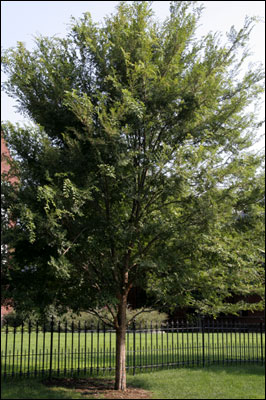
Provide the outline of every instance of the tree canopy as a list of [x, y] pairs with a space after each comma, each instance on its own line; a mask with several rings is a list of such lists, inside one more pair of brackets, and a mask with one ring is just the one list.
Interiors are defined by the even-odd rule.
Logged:
[[[3, 207], [15, 224], [5, 224], [3, 240], [13, 251], [5, 271], [6, 288], [18, 307], [44, 309], [50, 305], [94, 312], [104, 306], [108, 307], [115, 327], [120, 338], [125, 327], [125, 310], [128, 293], [133, 286], [140, 286], [153, 293], [162, 305], [191, 305], [203, 313], [214, 314], [262, 307], [261, 303], [250, 305], [243, 301], [230, 306], [230, 296], [235, 293], [245, 295], [252, 293], [263, 294], [263, 268], [261, 252], [264, 244], [263, 227], [264, 186], [261, 173], [262, 158], [248, 151], [253, 142], [254, 134], [261, 124], [255, 112], [248, 111], [250, 104], [256, 103], [263, 91], [263, 69], [259, 66], [251, 68], [240, 76], [241, 68], [248, 55], [247, 47], [249, 35], [255, 22], [254, 18], [247, 18], [242, 29], [238, 33], [233, 26], [227, 36], [227, 43], [220, 44], [218, 34], [212, 33], [197, 39], [196, 31], [202, 8], [196, 1], [171, 1], [169, 17], [161, 24], [154, 20], [150, 1], [120, 2], [116, 14], [105, 19], [103, 26], [96, 25], [87, 12], [78, 20], [72, 20], [71, 28], [66, 38], [36, 36], [36, 48], [30, 53], [22, 43], [3, 52], [3, 67], [8, 76], [3, 89], [16, 99], [20, 111], [30, 117], [35, 126], [21, 126], [2, 123], [3, 132], [14, 158], [9, 175], [16, 174], [20, 182], [12, 186], [7, 184], [7, 175], [3, 180]], [[45, 287], [45, 297], [38, 292]]]

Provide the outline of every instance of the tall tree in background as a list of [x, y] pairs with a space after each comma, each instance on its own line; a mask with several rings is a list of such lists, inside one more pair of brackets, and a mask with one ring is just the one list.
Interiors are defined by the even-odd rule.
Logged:
[[[259, 125], [255, 113], [247, 112], [247, 106], [256, 101], [263, 90], [263, 74], [260, 68], [250, 70], [240, 77], [240, 69], [248, 54], [246, 46], [254, 20], [248, 18], [239, 33], [233, 27], [228, 35], [228, 43], [221, 45], [214, 33], [197, 40], [196, 31], [202, 8], [197, 2], [183, 1], [171, 2], [170, 16], [162, 25], [153, 20], [150, 1], [120, 2], [116, 14], [106, 19], [102, 27], [94, 24], [88, 12], [79, 21], [73, 20], [70, 32], [65, 39], [36, 37], [36, 49], [30, 52], [21, 43], [3, 52], [3, 67], [9, 78], [4, 87], [7, 93], [16, 99], [21, 112], [27, 114], [34, 123], [34, 127], [3, 124], [3, 132], [14, 157], [10, 173], [19, 175], [19, 183], [11, 187], [3, 181], [3, 206], [17, 225], [4, 227], [4, 241], [15, 250], [5, 271], [9, 292], [17, 307], [44, 309], [52, 303], [57, 307], [69, 307], [75, 311], [84, 310], [97, 313], [102, 306], [108, 307], [111, 318], [103, 317], [104, 321], [114, 326], [117, 334], [116, 357], [116, 389], [126, 389], [125, 341], [127, 296], [133, 285], [141, 286], [155, 293], [160, 301], [180, 305], [191, 304], [202, 312], [211, 313], [236, 311], [249, 305], [224, 306], [224, 300], [236, 290], [245, 294], [251, 289], [262, 294], [262, 268], [258, 262], [259, 250], [263, 245], [263, 225], [262, 221], [263, 185], [259, 184], [258, 168], [262, 165], [260, 157], [244, 152], [252, 143], [252, 138]], [[247, 208], [252, 222], [245, 227], [240, 226], [239, 217]], [[45, 289], [45, 297], [38, 294]]]

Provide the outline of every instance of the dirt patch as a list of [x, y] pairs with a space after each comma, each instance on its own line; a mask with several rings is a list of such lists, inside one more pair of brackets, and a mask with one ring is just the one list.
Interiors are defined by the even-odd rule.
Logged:
[[46, 380], [42, 382], [47, 386], [56, 386], [65, 387], [79, 392], [83, 395], [89, 395], [95, 397], [95, 399], [99, 398], [112, 399], [151, 399], [151, 392], [138, 388], [134, 388], [130, 386], [124, 391], [114, 390], [114, 380], [108, 379], [86, 378], [53, 378], [50, 380]]

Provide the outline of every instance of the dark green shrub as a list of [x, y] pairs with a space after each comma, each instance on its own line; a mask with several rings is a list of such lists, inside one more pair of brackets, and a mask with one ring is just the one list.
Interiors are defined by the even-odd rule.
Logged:
[[2, 328], [4, 325], [5, 327], [7, 323], [9, 327], [16, 327], [16, 328], [21, 325], [23, 321], [23, 317], [15, 312], [16, 311], [11, 311], [3, 316], [2, 323]]
[[[147, 309], [141, 313], [137, 315], [134, 319], [136, 328], [138, 329], [142, 328], [146, 328], [146, 327], [150, 329], [151, 327], [156, 328], [157, 325], [159, 327], [165, 325], [166, 322], [169, 316], [165, 313], [160, 312], [156, 310]], [[132, 319], [133, 316], [138, 313], [141, 309], [139, 310], [128, 310], [127, 313], [127, 318], [128, 320]], [[132, 327], [132, 322], [131, 325]]]

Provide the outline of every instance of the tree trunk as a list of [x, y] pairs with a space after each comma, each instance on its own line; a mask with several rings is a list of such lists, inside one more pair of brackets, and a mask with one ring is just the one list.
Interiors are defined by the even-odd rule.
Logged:
[[126, 390], [126, 342], [125, 344], [126, 336], [126, 316], [127, 296], [122, 296], [119, 307], [118, 314], [118, 324], [116, 328], [116, 369], [115, 390]]

